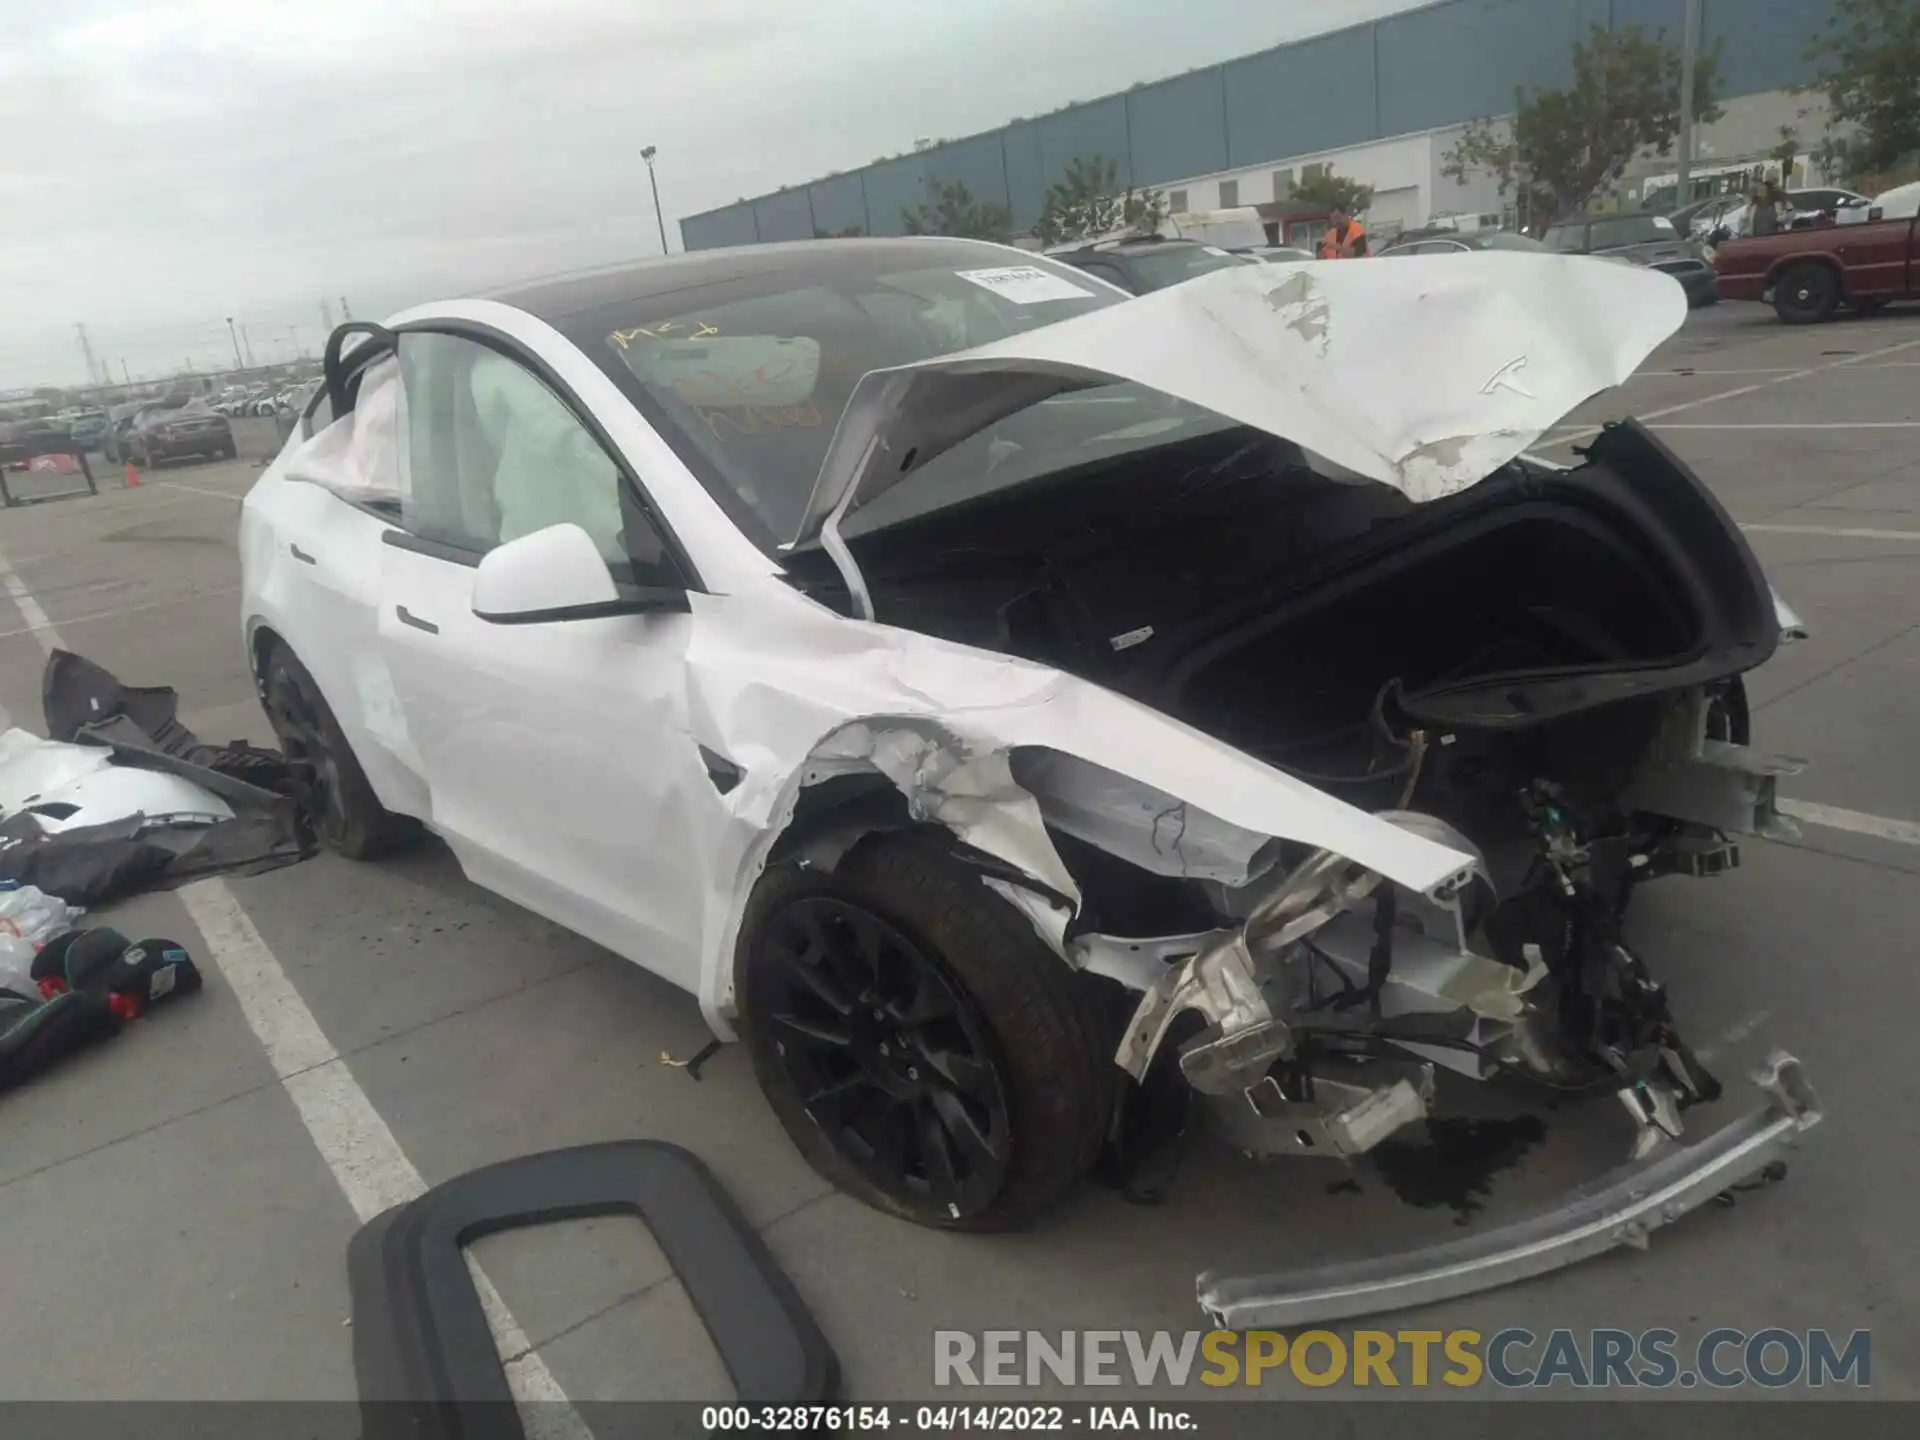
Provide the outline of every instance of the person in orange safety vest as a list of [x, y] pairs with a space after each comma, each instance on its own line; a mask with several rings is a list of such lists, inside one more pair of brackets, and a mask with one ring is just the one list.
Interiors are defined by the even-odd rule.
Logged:
[[1344, 211], [1334, 211], [1331, 216], [1331, 226], [1321, 237], [1318, 253], [1321, 259], [1359, 258], [1368, 255], [1365, 227]]

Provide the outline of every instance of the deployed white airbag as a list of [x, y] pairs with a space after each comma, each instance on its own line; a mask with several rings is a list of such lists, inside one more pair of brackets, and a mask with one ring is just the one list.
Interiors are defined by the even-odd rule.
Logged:
[[402, 444], [405, 431], [405, 401], [398, 360], [390, 356], [371, 365], [363, 376], [354, 409], [299, 445], [286, 460], [285, 477], [317, 484], [355, 503], [399, 502], [404, 494]]

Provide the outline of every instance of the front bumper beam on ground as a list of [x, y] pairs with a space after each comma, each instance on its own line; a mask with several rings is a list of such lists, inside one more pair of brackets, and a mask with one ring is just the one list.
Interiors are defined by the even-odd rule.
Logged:
[[1222, 1329], [1288, 1328], [1401, 1309], [1487, 1290], [1566, 1267], [1624, 1245], [1644, 1248], [1650, 1233], [1735, 1187], [1766, 1174], [1823, 1114], [1796, 1058], [1776, 1051], [1755, 1079], [1771, 1103], [1693, 1145], [1669, 1145], [1584, 1187], [1559, 1207], [1472, 1238], [1394, 1255], [1259, 1274], [1203, 1273], [1197, 1283], [1199, 1303]]

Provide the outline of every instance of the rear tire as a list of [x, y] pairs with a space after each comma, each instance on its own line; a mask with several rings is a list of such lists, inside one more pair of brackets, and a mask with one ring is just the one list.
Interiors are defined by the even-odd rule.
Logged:
[[1775, 306], [1778, 317], [1784, 324], [1810, 324], [1824, 322], [1833, 316], [1842, 299], [1842, 289], [1838, 275], [1830, 266], [1816, 263], [1801, 263], [1790, 267], [1775, 281]]
[[832, 874], [787, 865], [768, 871], [757, 884], [743, 923], [738, 959], [739, 1025], [764, 1094], [798, 1150], [824, 1179], [878, 1210], [934, 1228], [987, 1232], [1019, 1227], [1059, 1198], [1096, 1160], [1109, 1125], [1120, 1075], [1111, 1057], [1118, 1038], [1096, 978], [1072, 970], [937, 834], [880, 835], [854, 848]]
[[274, 642], [263, 665], [263, 707], [288, 759], [309, 765], [313, 774], [307, 812], [317, 836], [327, 847], [350, 859], [368, 859], [392, 849], [417, 833], [417, 823], [382, 807], [314, 679], [283, 642]]

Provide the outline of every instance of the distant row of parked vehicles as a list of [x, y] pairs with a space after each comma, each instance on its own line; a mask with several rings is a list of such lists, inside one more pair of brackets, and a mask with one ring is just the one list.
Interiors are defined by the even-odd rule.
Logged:
[[184, 458], [236, 459], [237, 445], [231, 421], [243, 417], [291, 417], [302, 409], [320, 382], [309, 381], [290, 386], [232, 387], [211, 397], [183, 392], [101, 408], [78, 408], [32, 419], [0, 424], [0, 465], [22, 470], [36, 454], [99, 453], [106, 461], [149, 467]]
[[[1460, 230], [1438, 225], [1383, 238], [1373, 253], [1386, 258], [1503, 249], [1580, 254], [1660, 270], [1678, 281], [1694, 308], [1728, 299], [1770, 303], [1785, 324], [1817, 323], [1844, 309], [1865, 314], [1893, 301], [1920, 299], [1920, 182], [1869, 197], [1838, 187], [1783, 191], [1773, 234], [1752, 235], [1753, 206], [1745, 196], [1720, 196], [1665, 215], [1650, 212], [1573, 215], [1550, 225], [1539, 237], [1503, 230]], [[1304, 249], [1279, 245], [1209, 244], [1172, 226], [1174, 233], [1123, 234], [1049, 249], [1047, 255], [1137, 295], [1161, 289], [1215, 269], [1244, 264], [1299, 262], [1316, 258]]]

